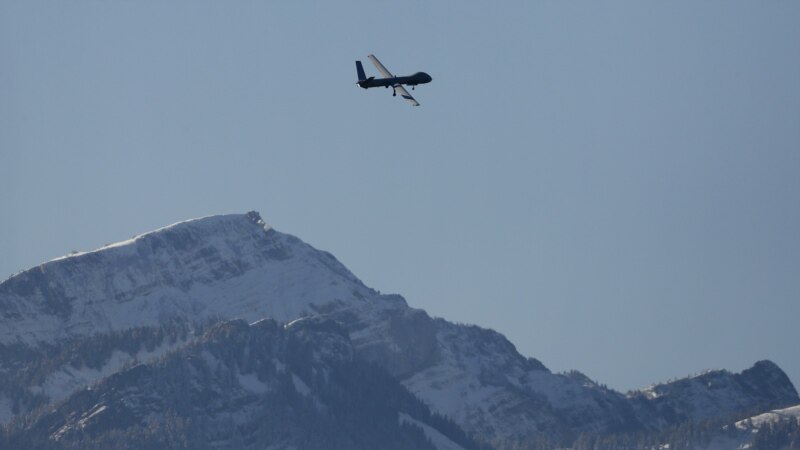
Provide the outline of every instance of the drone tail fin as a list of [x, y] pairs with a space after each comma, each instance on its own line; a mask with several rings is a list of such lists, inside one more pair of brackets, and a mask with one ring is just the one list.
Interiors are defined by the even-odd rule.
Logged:
[[361, 61], [356, 61], [356, 66], [358, 77], [358, 81], [363, 81], [367, 79]]

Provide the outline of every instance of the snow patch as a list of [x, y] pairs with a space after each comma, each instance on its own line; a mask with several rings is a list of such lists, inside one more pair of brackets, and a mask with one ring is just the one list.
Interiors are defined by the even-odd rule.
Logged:
[[237, 377], [240, 384], [244, 389], [250, 392], [257, 394], [261, 394], [265, 393], [269, 391], [269, 386], [258, 378], [255, 374], [247, 374], [237, 373]]
[[296, 391], [304, 396], [309, 397], [311, 393], [311, 389], [307, 386], [305, 382], [296, 375], [292, 373], [292, 380]]
[[434, 428], [426, 424], [416, 420], [407, 414], [405, 413], [399, 413], [399, 424], [408, 424], [419, 427], [423, 431], [426, 436], [436, 448], [438, 450], [464, 450], [464, 448], [451, 440]]
[[[118, 371], [127, 364], [135, 362], [146, 362], [156, 359], [185, 342], [177, 340], [173, 345], [166, 341], [151, 351], [142, 349], [133, 356], [119, 350], [114, 350], [109, 358], [101, 368], [95, 369], [84, 366], [77, 368], [69, 364], [63, 366], [48, 376], [41, 386], [31, 388], [31, 392], [41, 393], [49, 397], [51, 402], [57, 402], [64, 399], [77, 390], [93, 384]], [[2, 403], [0, 403], [0, 423], [3, 423], [2, 416]]]
[[31, 390], [40, 392], [49, 397], [51, 401], [56, 402], [64, 399], [76, 390], [96, 382], [114, 373], [126, 364], [134, 359], [128, 354], [118, 350], [114, 350], [107, 362], [100, 369], [95, 369], [88, 367], [83, 367], [77, 368], [69, 364], [63, 366], [58, 370], [50, 374], [38, 389], [32, 388]]

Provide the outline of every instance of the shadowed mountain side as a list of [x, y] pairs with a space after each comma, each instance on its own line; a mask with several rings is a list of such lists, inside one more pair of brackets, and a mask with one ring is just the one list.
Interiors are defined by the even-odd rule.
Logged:
[[428, 408], [379, 367], [354, 359], [354, 350], [344, 329], [330, 320], [316, 318], [298, 321], [285, 328], [273, 320], [263, 320], [251, 326], [241, 320], [218, 323], [197, 340], [151, 363], [137, 365], [117, 372], [91, 388], [80, 390], [58, 405], [13, 423], [9, 430], [6, 443], [13, 448], [187, 448], [248, 449], [281, 447], [347, 449], [398, 448], [434, 448], [421, 427], [408, 423], [422, 424], [449, 438], [453, 448], [479, 448], [455, 424], [432, 414]]

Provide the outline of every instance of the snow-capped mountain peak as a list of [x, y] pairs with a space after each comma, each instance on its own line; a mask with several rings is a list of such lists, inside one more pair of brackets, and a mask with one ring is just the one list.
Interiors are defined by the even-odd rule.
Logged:
[[32, 344], [137, 326], [157, 324], [174, 317], [202, 321], [211, 316], [238, 317], [253, 321], [267, 316], [286, 321], [312, 313], [311, 306], [337, 300], [363, 299], [375, 295], [330, 254], [314, 249], [293, 236], [277, 232], [264, 223], [258, 213], [214, 216], [182, 222], [92, 251], [56, 259], [21, 273], [0, 284], [0, 313], [5, 320], [0, 331], [0, 343], [20, 342]]

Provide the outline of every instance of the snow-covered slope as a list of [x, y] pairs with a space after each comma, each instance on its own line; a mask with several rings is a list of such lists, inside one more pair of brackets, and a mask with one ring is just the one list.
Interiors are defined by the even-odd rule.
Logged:
[[[379, 364], [433, 409], [450, 417], [466, 430], [488, 441], [505, 442], [537, 436], [564, 438], [583, 432], [617, 432], [657, 428], [680, 420], [731, 414], [732, 410], [764, 407], [761, 411], [800, 402], [790, 382], [775, 365], [763, 364], [749, 376], [738, 376], [735, 389], [719, 390], [720, 381], [688, 381], [659, 386], [628, 397], [593, 383], [580, 373], [553, 374], [540, 361], [522, 356], [505, 337], [491, 330], [434, 319], [421, 310], [410, 308], [399, 295], [382, 295], [364, 285], [330, 254], [315, 249], [295, 237], [269, 228], [257, 213], [217, 216], [183, 222], [90, 252], [72, 255], [42, 264], [0, 283], [0, 377], [32, 372], [29, 384], [20, 388], [24, 376], [13, 377], [17, 387], [11, 390], [0, 387], [0, 419], [10, 417], [15, 406], [21, 410], [64, 397], [73, 389], [83, 387], [116, 372], [135, 359], [143, 360], [180, 345], [192, 334], [176, 336], [158, 331], [169, 323], [204, 324], [222, 319], [244, 318], [248, 323], [269, 317], [285, 323], [311, 315], [327, 316], [345, 327], [359, 357]], [[88, 352], [101, 347], [103, 357], [86, 367], [74, 353]], [[140, 342], [155, 342], [143, 351]]]
[[286, 321], [309, 314], [311, 304], [322, 304], [336, 300], [361, 301], [377, 294], [367, 288], [330, 254], [316, 250], [292, 236], [274, 231], [262, 221], [257, 212], [244, 215], [223, 215], [183, 222], [93, 251], [60, 258], [21, 273], [0, 284], [0, 343], [20, 342], [33, 344], [163, 322], [174, 317], [200, 320], [211, 316], [238, 317], [253, 321], [266, 316]]
[[[768, 450], [785, 449], [791, 450], [797, 447], [798, 441], [794, 446], [781, 444], [765, 437], [764, 434], [770, 434], [774, 436], [782, 435], [787, 440], [791, 440], [787, 435], [792, 432], [796, 433], [800, 423], [800, 404], [792, 407], [774, 410], [741, 420], [731, 424], [727, 424], [708, 440], [707, 445], [695, 445], [696, 450], [743, 450], [756, 448]], [[782, 431], [777, 428], [781, 426], [785, 427]], [[783, 440], [779, 436], [777, 440]]]
[[736, 427], [742, 429], [759, 428], [765, 425], [772, 424], [784, 421], [792, 421], [800, 422], [800, 405], [796, 405], [791, 407], [774, 410], [761, 414], [752, 417], [741, 421], [736, 422]]

